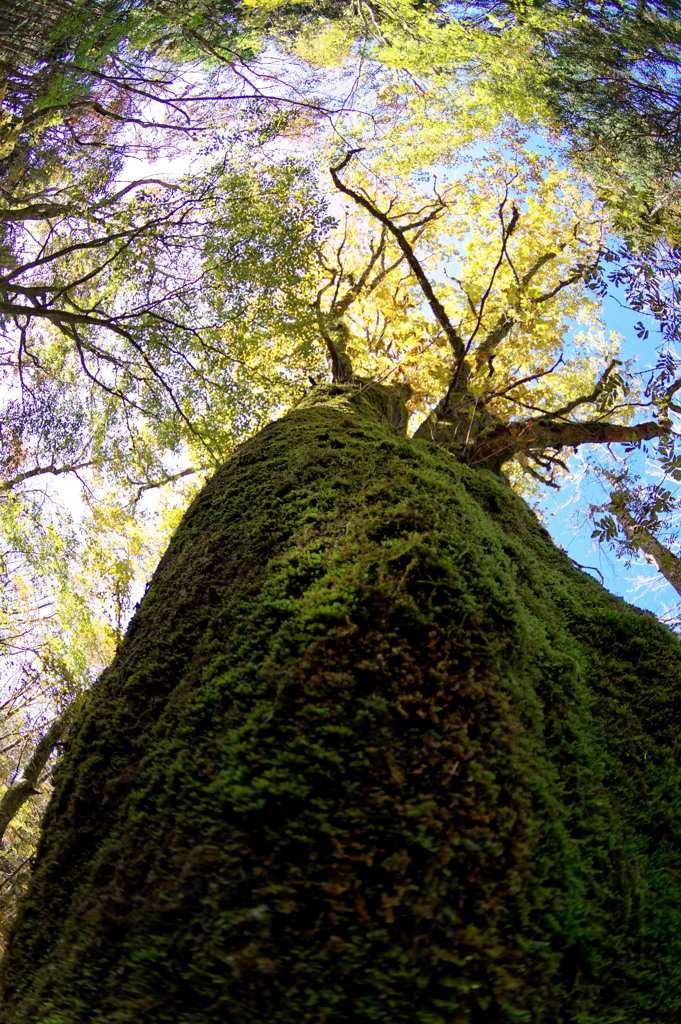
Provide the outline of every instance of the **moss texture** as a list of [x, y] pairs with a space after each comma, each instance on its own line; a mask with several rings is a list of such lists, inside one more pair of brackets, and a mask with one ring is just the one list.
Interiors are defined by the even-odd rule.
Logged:
[[324, 386], [241, 448], [195, 501], [174, 537], [113, 665], [96, 684], [71, 736], [48, 815], [32, 884], [4, 966], [3, 1024], [345, 1024], [349, 1021], [394, 1024], [676, 1024], [681, 1017], [681, 875], [679, 738], [681, 649], [676, 637], [578, 572], [500, 477], [458, 465], [447, 451], [398, 436], [399, 404], [386, 389]]

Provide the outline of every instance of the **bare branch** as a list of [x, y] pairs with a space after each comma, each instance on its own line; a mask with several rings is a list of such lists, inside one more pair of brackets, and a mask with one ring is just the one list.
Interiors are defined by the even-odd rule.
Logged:
[[95, 464], [90, 461], [59, 467], [53, 466], [38, 466], [18, 474], [8, 479], [0, 481], [0, 490], [9, 490], [18, 484], [23, 482], [28, 479], [34, 478], [43, 475], [52, 475], [57, 476], [76, 472], [80, 469], [89, 467]]
[[403, 231], [391, 218], [380, 210], [366, 197], [343, 183], [339, 177], [339, 172], [345, 168], [353, 156], [362, 150], [355, 149], [350, 151], [338, 166], [330, 168], [331, 177], [339, 191], [351, 198], [384, 226], [394, 237], [417, 281], [437, 321], [444, 331], [451, 345], [456, 359], [462, 361], [465, 355], [465, 347], [463, 341], [448, 316], [442, 304], [435, 294], [434, 290]]
[[195, 467], [189, 467], [172, 474], [166, 474], [160, 479], [144, 483], [127, 478], [129, 484], [137, 487], [136, 502], [140, 499], [145, 492], [162, 487], [170, 483], [199, 472]]
[[553, 480], [551, 476], [540, 473], [534, 469], [527, 463], [522, 466], [526, 472], [543, 485], [548, 486], [555, 490], [559, 489], [558, 485]]
[[602, 394], [608, 379], [615, 367], [621, 365], [621, 360], [617, 359], [613, 359], [606, 368], [589, 395], [580, 397], [570, 402], [562, 408], [548, 412], [536, 418], [535, 424], [547, 420], [553, 420], [567, 416], [577, 408], [586, 404], [593, 404], [598, 401]]
[[536, 260], [532, 267], [525, 273], [521, 279], [521, 283], [526, 286], [530, 283], [539, 271], [549, 262], [556, 257], [556, 253], [550, 252], [544, 254]]
[[544, 451], [551, 449], [557, 452], [564, 447], [577, 447], [583, 444], [633, 443], [661, 436], [663, 430], [657, 422], [647, 422], [633, 426], [609, 423], [601, 420], [592, 420], [580, 422], [541, 420], [499, 424], [487, 433], [475, 438], [471, 454], [466, 460], [471, 464], [487, 463], [498, 468], [520, 451]]
[[[477, 313], [477, 321], [474, 328], [465, 345], [465, 353], [469, 351], [481, 325], [485, 305], [490, 294], [497, 274], [506, 255], [507, 242], [514, 230], [519, 219], [519, 212], [516, 206], [512, 203], [512, 216], [507, 228], [504, 219], [504, 207], [508, 197], [508, 187], [498, 210], [498, 215], [501, 223], [502, 233], [501, 251], [497, 261], [492, 271], [488, 285], [480, 301]], [[514, 321], [509, 318], [509, 325], [503, 336], [507, 334]], [[457, 366], [457, 372], [461, 368]]]
[[335, 344], [329, 333], [325, 320], [325, 316], [321, 308], [321, 298], [325, 289], [321, 289], [312, 304], [321, 336], [327, 348], [332, 366], [333, 382], [343, 382], [351, 379], [353, 374], [352, 364], [345, 351]]
[[510, 332], [515, 323], [515, 319], [506, 312], [504, 312], [493, 329], [489, 331], [474, 353], [474, 357], [478, 366], [487, 360], [490, 371], [490, 377], [494, 372], [492, 362], [496, 350]]
[[[486, 400], [489, 401], [494, 398], [500, 397], [504, 397], [515, 388], [527, 383], [537, 380], [554, 372], [563, 361], [562, 353], [556, 362], [549, 369], [532, 374], [514, 381], [509, 385], [501, 390], [491, 393]], [[516, 401], [512, 396], [507, 400]]]
[[338, 301], [334, 295], [333, 311], [336, 316], [342, 316], [363, 291], [373, 268], [381, 257], [385, 249], [386, 237], [386, 230], [384, 226], [382, 230], [380, 239], [375, 248], [372, 246], [371, 256], [366, 266], [356, 281], [350, 287], [343, 298]]

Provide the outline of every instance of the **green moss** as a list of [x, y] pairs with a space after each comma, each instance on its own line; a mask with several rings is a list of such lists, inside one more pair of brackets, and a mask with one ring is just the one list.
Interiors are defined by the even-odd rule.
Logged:
[[446, 451], [399, 436], [400, 404], [387, 389], [324, 386], [244, 446], [195, 501], [166, 554], [113, 666], [98, 682], [71, 738], [48, 817], [33, 882], [4, 967], [6, 1024], [225, 1024], [345, 1024], [349, 1021], [418, 1024], [673, 1024], [681, 1012], [681, 919], [678, 750], [681, 655], [677, 638], [573, 568], [522, 502], [493, 474], [459, 466]]

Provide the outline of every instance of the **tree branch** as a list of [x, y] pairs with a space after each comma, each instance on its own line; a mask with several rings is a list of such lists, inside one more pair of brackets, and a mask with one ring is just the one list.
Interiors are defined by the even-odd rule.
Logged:
[[321, 308], [321, 299], [324, 289], [320, 289], [312, 305], [315, 314], [319, 331], [328, 351], [332, 367], [332, 380], [337, 383], [351, 380], [353, 373], [352, 363], [341, 344], [337, 346], [331, 337], [325, 322], [325, 316]]
[[0, 490], [8, 490], [20, 483], [28, 479], [47, 474], [58, 476], [95, 465], [92, 461], [88, 461], [60, 467], [50, 466], [38, 466], [18, 474], [8, 479], [0, 481]]
[[[486, 360], [490, 367], [490, 376], [493, 371], [491, 361], [497, 348], [507, 336], [515, 323], [515, 319], [507, 311], [502, 314], [497, 323], [487, 334], [475, 351], [475, 358], [478, 365]], [[560, 281], [554, 288], [542, 293], [531, 300], [533, 305], [539, 305], [549, 300], [565, 288], [577, 282], [583, 275], [583, 271], [579, 270], [566, 279]], [[519, 285], [526, 287], [546, 264], [557, 257], [555, 252], [548, 252], [539, 257], [523, 276], [519, 280]], [[508, 256], [506, 249], [507, 235], [503, 243], [502, 254]]]
[[463, 361], [465, 354], [465, 344], [448, 316], [442, 304], [436, 295], [423, 269], [403, 231], [391, 218], [380, 210], [367, 198], [343, 183], [339, 177], [339, 172], [343, 170], [359, 149], [355, 149], [350, 151], [339, 165], [329, 168], [333, 182], [340, 191], [351, 198], [384, 226], [394, 237], [421, 289], [437, 321], [444, 331], [457, 361]]
[[[512, 216], [507, 228], [504, 219], [504, 209], [508, 196], [508, 186], [505, 195], [498, 208], [498, 215], [502, 230], [502, 239], [500, 255], [492, 271], [488, 285], [480, 301], [475, 328], [465, 344], [465, 354], [469, 351], [482, 323], [483, 314], [486, 302], [491, 292], [498, 271], [504, 259], [507, 255], [507, 242], [514, 231], [519, 219], [519, 211], [513, 202], [512, 207]], [[509, 325], [502, 338], [507, 334], [514, 321], [508, 317]], [[482, 351], [486, 340], [478, 351]], [[489, 338], [493, 335], [494, 331], [487, 337]]]
[[554, 420], [557, 418], [566, 416], [580, 406], [586, 404], [591, 404], [596, 403], [602, 394], [608, 379], [615, 367], [621, 365], [621, 360], [617, 359], [613, 359], [606, 368], [589, 395], [580, 397], [572, 401], [565, 406], [557, 410], [550, 411], [535, 419], [534, 423], [538, 423], [548, 420]]
[[595, 420], [580, 422], [565, 422], [545, 420], [535, 421], [530, 420], [499, 425], [486, 434], [478, 435], [466, 460], [470, 464], [489, 464], [495, 468], [499, 468], [519, 451], [543, 451], [550, 449], [557, 451], [565, 447], [576, 447], [583, 444], [633, 443], [661, 436], [663, 430], [657, 422], [651, 422], [630, 426]]

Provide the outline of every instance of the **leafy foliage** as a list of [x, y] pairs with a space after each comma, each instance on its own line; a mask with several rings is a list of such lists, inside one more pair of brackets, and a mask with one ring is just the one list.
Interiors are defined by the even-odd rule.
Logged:
[[[6, 538], [5, 573], [17, 598], [26, 587], [36, 595], [24, 609], [39, 633], [23, 649], [45, 652], [45, 601], [66, 649], [78, 650], [80, 676], [105, 665], [132, 601], [134, 556], [110, 561], [105, 549], [88, 554], [117, 523], [123, 540], [140, 532], [137, 505], [145, 492], [207, 469], [301, 388], [301, 374], [320, 365], [311, 348], [311, 317], [305, 282], [326, 221], [308, 174], [290, 162], [268, 171], [238, 171], [225, 163], [173, 185], [147, 184], [80, 217], [73, 213], [50, 221], [43, 237], [25, 233], [19, 266], [8, 271], [0, 312], [4, 314], [5, 411], [2, 519]], [[109, 596], [117, 607], [107, 643], [94, 641], [101, 617], [89, 614], [84, 565], [93, 573], [98, 562], [108, 566]], [[69, 475], [80, 477], [90, 512], [79, 525], [50, 503], [40, 479]], [[151, 548], [157, 558], [169, 533], [164, 531]], [[12, 633], [11, 617], [3, 636], [9, 651]], [[66, 566], [79, 565], [80, 587]], [[80, 641], [74, 645], [74, 623], [81, 620]]]

